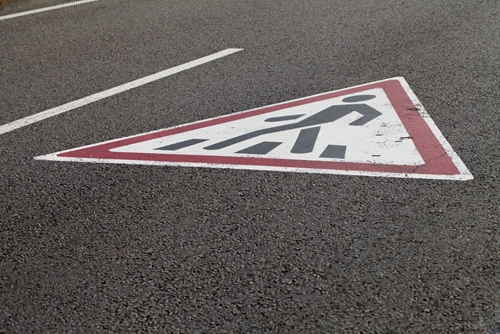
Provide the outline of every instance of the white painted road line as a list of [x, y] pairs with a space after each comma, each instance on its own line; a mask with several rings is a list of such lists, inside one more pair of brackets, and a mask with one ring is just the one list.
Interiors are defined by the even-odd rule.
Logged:
[[98, 1], [100, 0], [80, 0], [82, 1], [77, 1], [63, 4], [59, 5], [42, 8], [23, 12], [8, 15], [2, 16], [0, 16], [0, 21], [18, 17], [23, 16], [49, 11], [67, 7], [83, 4]]
[[183, 71], [243, 50], [241, 49], [230, 48], [189, 62], [145, 77], [112, 88], [62, 105], [33, 115], [8, 123], [0, 126], [0, 135], [34, 123], [63, 113], [97, 101], [155, 81]]

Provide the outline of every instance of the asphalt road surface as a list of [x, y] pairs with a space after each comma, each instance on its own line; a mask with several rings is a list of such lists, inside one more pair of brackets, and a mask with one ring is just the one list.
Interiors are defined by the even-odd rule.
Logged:
[[[105, 333], [109, 332], [196, 333], [497, 333], [500, 329], [500, 167], [500, 2], [496, 0], [347, 1], [343, 0], [208, 1], [190, 0], [103, 0], [0, 21], [0, 126], [229, 48], [244, 50], [0, 135], [0, 333]], [[457, 181], [165, 166], [151, 166], [34, 160], [38, 156], [393, 77], [404, 77], [443, 134], [475, 178], [468, 181]], [[0, 11], [0, 16], [36, 7], [36, 0], [17, 7], [13, 4]]]

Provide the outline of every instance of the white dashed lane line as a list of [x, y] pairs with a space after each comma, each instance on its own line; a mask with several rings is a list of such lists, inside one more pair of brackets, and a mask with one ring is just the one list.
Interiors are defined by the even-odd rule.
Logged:
[[0, 16], [0, 21], [28, 15], [54, 10], [68, 7], [87, 3], [99, 1], [100, 0], [79, 0], [81, 1], [77, 1], [63, 4], [59, 5], [42, 8], [23, 12], [8, 15], [2, 16]]
[[209, 62], [229, 55], [244, 49], [238, 49], [230, 48], [192, 61], [139, 79], [93, 94], [88, 96], [62, 105], [12, 122], [0, 126], [0, 135], [43, 120], [89, 104], [100, 100], [152, 82], [172, 75]]

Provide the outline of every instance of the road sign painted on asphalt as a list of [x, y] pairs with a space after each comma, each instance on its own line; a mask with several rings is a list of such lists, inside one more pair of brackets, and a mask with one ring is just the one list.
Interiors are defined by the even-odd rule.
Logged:
[[385, 80], [290, 101], [183, 125], [37, 157], [36, 159], [112, 163], [190, 166], [323, 173], [378, 176], [460, 180], [473, 179], [472, 175], [448, 143], [402, 77]]

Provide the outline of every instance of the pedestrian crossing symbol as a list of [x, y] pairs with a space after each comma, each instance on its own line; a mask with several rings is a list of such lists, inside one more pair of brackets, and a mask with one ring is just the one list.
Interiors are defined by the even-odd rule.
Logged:
[[399, 77], [321, 94], [264, 107], [134, 136], [41, 156], [35, 159], [115, 163], [205, 167], [321, 173], [377, 176], [461, 180], [473, 179], [471, 174], [432, 121], [404, 79]]

